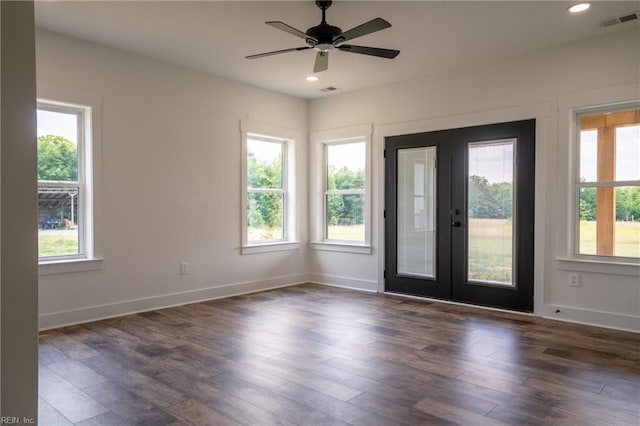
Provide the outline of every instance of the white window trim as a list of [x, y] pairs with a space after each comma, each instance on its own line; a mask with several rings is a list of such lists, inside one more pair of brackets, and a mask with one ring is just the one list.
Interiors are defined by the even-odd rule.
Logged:
[[[367, 254], [372, 254], [371, 239], [371, 208], [372, 204], [371, 195], [371, 143], [373, 126], [370, 124], [362, 125], [330, 130], [313, 132], [311, 136], [312, 149], [311, 172], [311, 181], [312, 193], [316, 195], [311, 198], [311, 248], [319, 250]], [[365, 200], [364, 210], [365, 230], [365, 239], [363, 243], [347, 241], [329, 240], [325, 239], [324, 231], [326, 214], [325, 207], [326, 155], [326, 145], [353, 143], [354, 139], [365, 140], [365, 186], [364, 190]]]
[[[300, 244], [297, 240], [298, 235], [297, 228], [296, 197], [295, 147], [296, 141], [300, 139], [300, 133], [294, 130], [281, 128], [252, 122], [247, 120], [240, 121], [241, 141], [241, 245], [240, 250], [241, 254], [253, 254], [300, 249]], [[283, 142], [284, 148], [283, 157], [284, 225], [284, 239], [260, 243], [249, 242], [247, 231], [247, 142], [249, 135], [269, 141]]]
[[100, 206], [101, 198], [100, 190], [101, 186], [101, 126], [100, 118], [102, 107], [102, 99], [98, 96], [74, 93], [68, 90], [49, 90], [44, 93], [41, 89], [38, 94], [38, 108], [57, 110], [62, 112], [75, 111], [82, 111], [81, 135], [82, 139], [78, 147], [79, 164], [78, 179], [81, 189], [81, 204], [79, 208], [79, 214], [82, 218], [82, 225], [79, 230], [80, 250], [81, 254], [65, 256], [53, 256], [39, 259], [39, 275], [48, 275], [101, 270], [103, 261], [102, 253], [101, 210]]
[[558, 252], [555, 259], [561, 269], [588, 272], [594, 268], [606, 267], [608, 273], [629, 276], [636, 276], [640, 270], [640, 259], [618, 257], [578, 254], [578, 224], [576, 219], [577, 215], [579, 179], [579, 127], [576, 121], [578, 113], [595, 112], [611, 107], [617, 109], [625, 105], [633, 106], [640, 102], [640, 88], [636, 85], [626, 85], [577, 93], [560, 97], [558, 105], [559, 113], [559, 133], [560, 147], [558, 159], [560, 182], [565, 182], [564, 188], [559, 191], [559, 204], [563, 210], [566, 233], [558, 232]]

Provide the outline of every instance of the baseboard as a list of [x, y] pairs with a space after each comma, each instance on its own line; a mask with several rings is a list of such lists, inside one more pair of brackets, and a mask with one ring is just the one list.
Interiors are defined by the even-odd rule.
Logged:
[[377, 281], [371, 280], [366, 280], [348, 277], [315, 273], [311, 273], [309, 276], [309, 282], [318, 284], [365, 291], [372, 292], [377, 292], [378, 286]]
[[45, 330], [121, 316], [176, 306], [239, 295], [301, 284], [309, 281], [307, 274], [295, 274], [255, 281], [236, 283], [202, 289], [188, 291], [125, 301], [103, 305], [92, 306], [71, 310], [39, 315], [39, 330]]
[[[44, 330], [153, 310], [267, 290], [296, 285], [308, 282], [324, 285], [371, 292], [377, 292], [377, 282], [373, 280], [367, 280], [333, 275], [312, 273], [312, 274], [296, 274], [261, 280], [230, 284], [214, 287], [120, 302], [40, 315], [39, 320], [39, 330]], [[640, 317], [600, 311], [588, 310], [564, 306], [552, 305], [547, 304], [534, 315], [550, 319], [640, 333]]]
[[640, 317], [615, 313], [600, 311], [588, 310], [571, 307], [555, 305], [545, 305], [540, 314], [542, 317], [550, 319], [595, 326], [639, 333], [640, 331]]

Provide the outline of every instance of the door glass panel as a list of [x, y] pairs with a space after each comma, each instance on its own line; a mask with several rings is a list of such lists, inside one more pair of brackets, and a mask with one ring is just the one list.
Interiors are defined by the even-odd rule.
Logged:
[[467, 232], [467, 281], [486, 283], [508, 286], [514, 286], [514, 214], [514, 191], [515, 139], [510, 140], [490, 141], [468, 144], [468, 171], [467, 212], [468, 225]]
[[397, 227], [397, 271], [399, 275], [409, 275], [432, 278], [436, 277], [436, 147], [424, 147], [422, 148], [402, 149], [398, 150]]

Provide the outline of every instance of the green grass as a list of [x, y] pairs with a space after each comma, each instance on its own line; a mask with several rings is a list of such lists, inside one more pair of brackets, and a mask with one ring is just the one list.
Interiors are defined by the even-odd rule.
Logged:
[[497, 282], [512, 283], [512, 224], [511, 220], [493, 219], [469, 219], [468, 279]]
[[39, 232], [38, 244], [39, 248], [39, 257], [65, 255], [78, 253], [78, 240], [77, 233], [72, 233], [64, 232], [57, 233], [54, 231], [47, 231], [47, 235]]
[[282, 228], [263, 228], [248, 228], [248, 241], [255, 242], [268, 242], [274, 240], [278, 240], [282, 238], [283, 232]]
[[365, 232], [365, 228], [364, 223], [360, 225], [332, 225], [328, 227], [328, 239], [332, 240], [349, 241], [364, 242]]
[[[615, 231], [615, 236], [614, 255], [624, 257], [640, 258], [640, 222], [616, 222]], [[580, 246], [579, 248], [580, 254], [596, 254], [596, 221], [580, 221]]]

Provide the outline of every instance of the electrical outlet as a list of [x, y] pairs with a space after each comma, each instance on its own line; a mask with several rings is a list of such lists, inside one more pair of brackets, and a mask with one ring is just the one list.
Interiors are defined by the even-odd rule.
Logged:
[[570, 273], [569, 276], [569, 285], [572, 287], [580, 287], [581, 285], [581, 277], [579, 273]]
[[180, 265], [180, 274], [189, 274], [190, 270], [189, 268], [189, 264], [186, 262], [182, 262]]

